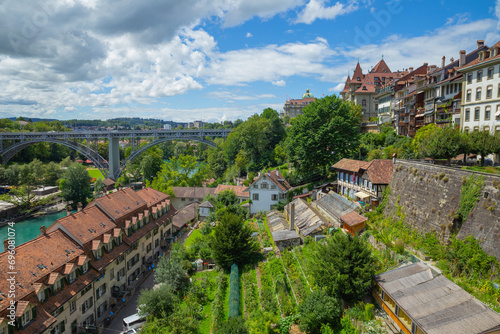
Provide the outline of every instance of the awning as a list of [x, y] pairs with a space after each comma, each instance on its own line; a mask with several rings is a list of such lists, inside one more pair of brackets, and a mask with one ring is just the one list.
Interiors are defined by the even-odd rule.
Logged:
[[371, 197], [372, 196], [363, 192], [357, 192], [356, 194], [355, 192], [355, 196], [363, 200], [364, 199]]

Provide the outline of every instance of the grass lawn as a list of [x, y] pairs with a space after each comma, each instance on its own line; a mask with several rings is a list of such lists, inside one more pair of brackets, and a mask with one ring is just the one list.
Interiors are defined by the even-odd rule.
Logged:
[[91, 177], [96, 179], [100, 178], [104, 180], [105, 178], [99, 169], [94, 168], [91, 168], [87, 169], [88, 172]]
[[201, 233], [199, 229], [194, 229], [196, 230], [193, 230], [190, 236], [186, 239], [184, 244], [187, 249], [190, 248], [190, 247], [196, 239], [197, 237], [201, 236]]
[[462, 169], [475, 171], [487, 173], [496, 174], [500, 174], [500, 167], [484, 166], [486, 167], [474, 166], [468, 166], [466, 167], [462, 167]]

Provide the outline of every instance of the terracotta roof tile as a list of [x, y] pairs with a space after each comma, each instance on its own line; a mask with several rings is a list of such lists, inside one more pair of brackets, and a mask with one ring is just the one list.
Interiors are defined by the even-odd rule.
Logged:
[[113, 231], [113, 236], [114, 238], [118, 238], [119, 237], [121, 233], [121, 229], [119, 228], [114, 228]]
[[371, 182], [374, 184], [389, 184], [393, 171], [393, 164], [392, 160], [386, 159], [376, 159], [371, 162], [367, 169], [367, 172]]
[[114, 180], [110, 178], [107, 178], [102, 181], [103, 183], [106, 187], [113, 186], [115, 185], [116, 181], [114, 181]]
[[101, 243], [101, 241], [99, 240], [93, 240], [91, 245], [91, 249], [92, 251], [96, 251], [99, 247]]
[[250, 195], [248, 191], [244, 191], [248, 188], [246, 186], [242, 186], [226, 185], [219, 184], [215, 190], [215, 195], [216, 195], [222, 191], [227, 190], [231, 190], [239, 197], [249, 198]]
[[87, 207], [80, 211], [59, 219], [54, 222], [48, 229], [49, 232], [55, 230], [59, 227], [59, 223], [65, 230], [83, 245], [111, 230], [117, 226], [102, 210], [95, 206], [93, 207]]
[[368, 219], [354, 211], [353, 211], [340, 217], [342, 221], [352, 227], [357, 226], [355, 225], [363, 224]]
[[37, 306], [37, 315], [33, 322], [28, 325], [28, 326], [21, 330], [16, 330], [15, 333], [18, 334], [37, 334], [41, 333], [46, 332], [47, 328], [57, 321], [50, 313], [46, 311], [44, 307], [39, 303], [35, 303]]
[[[17, 300], [22, 299], [34, 290], [33, 284], [39, 282], [51, 273], [62, 268], [67, 262], [71, 262], [84, 253], [80, 246], [61, 230], [48, 233], [43, 234], [34, 239], [16, 247], [16, 267], [17, 275], [16, 280], [18, 284], [16, 287], [16, 296]], [[0, 277], [7, 277], [8, 267], [7, 251], [0, 253]], [[5, 280], [0, 280], [0, 292], [9, 291], [8, 282]], [[0, 304], [0, 311], [4, 309], [6, 298]]]
[[42, 283], [34, 283], [33, 286], [35, 295], [36, 294], [44, 287], [44, 284]]
[[52, 285], [56, 282], [60, 275], [56, 272], [52, 272], [54, 273], [50, 273], [45, 283], [50, 286], [51, 285]]
[[344, 158], [331, 167], [332, 168], [354, 172], [360, 172], [360, 170], [366, 168], [369, 164], [368, 162]]
[[97, 206], [109, 216], [113, 221], [118, 222], [121, 218], [126, 216], [135, 211], [147, 207], [147, 202], [133, 190], [130, 188], [125, 188], [123, 189], [108, 195], [98, 198], [89, 204], [89, 206]]
[[87, 256], [86, 255], [83, 255], [79, 256], [76, 262], [77, 267], [78, 266], [82, 266], [85, 262], [87, 260]]
[[75, 264], [73, 263], [66, 263], [66, 266], [65, 264], [63, 271], [62, 269], [61, 274], [66, 275], [70, 274], [70, 273], [74, 267]]
[[391, 73], [391, 72], [388, 66], [384, 60], [382, 59], [376, 64], [370, 72], [371, 73]]
[[15, 315], [17, 317], [21, 317], [29, 304], [29, 302], [27, 301], [19, 301], [16, 306], [16, 310]]
[[104, 244], [108, 244], [111, 240], [111, 234], [106, 233], [105, 235], [104, 233], [102, 240]]
[[99, 260], [94, 260], [91, 262], [93, 267], [97, 270], [99, 271], [101, 270], [108, 265], [122, 254], [129, 249], [129, 245], [123, 243], [119, 246], [113, 248], [111, 252], [107, 253], [104, 249], [102, 256]]
[[169, 195], [149, 187], [147, 187], [136, 192], [136, 194], [140, 196], [143, 200], [147, 202], [148, 206], [148, 208], [150, 208], [155, 205], [169, 199], [170, 197]]
[[271, 171], [261, 175], [261, 177], [265, 176], [267, 178], [277, 186], [280, 190], [287, 192], [291, 187], [286, 179], [281, 175], [279, 173], [277, 170], [272, 170], [274, 171]]

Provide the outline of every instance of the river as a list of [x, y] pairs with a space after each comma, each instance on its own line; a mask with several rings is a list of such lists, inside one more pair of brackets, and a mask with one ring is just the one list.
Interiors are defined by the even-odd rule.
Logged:
[[[55, 213], [31, 218], [18, 222], [14, 225], [16, 245], [21, 245], [21, 244], [31, 240], [40, 235], [40, 227], [43, 225], [48, 228], [52, 223], [58, 219], [67, 215], [66, 209], [62, 211], [57, 213]], [[8, 226], [2, 226], [0, 229], [0, 251], [4, 250], [3, 240], [7, 239], [8, 231]]]

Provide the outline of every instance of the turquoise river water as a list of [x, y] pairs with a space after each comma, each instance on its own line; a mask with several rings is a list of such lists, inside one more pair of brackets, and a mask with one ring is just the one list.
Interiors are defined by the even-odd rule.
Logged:
[[[44, 224], [47, 228], [56, 220], [67, 215], [66, 210], [56, 213], [50, 214], [28, 219], [15, 223], [14, 227], [15, 231], [16, 246], [26, 242], [31, 240], [40, 235], [40, 227]], [[3, 241], [8, 237], [8, 226], [2, 226], [0, 229], [0, 251], [3, 251], [4, 249]]]

